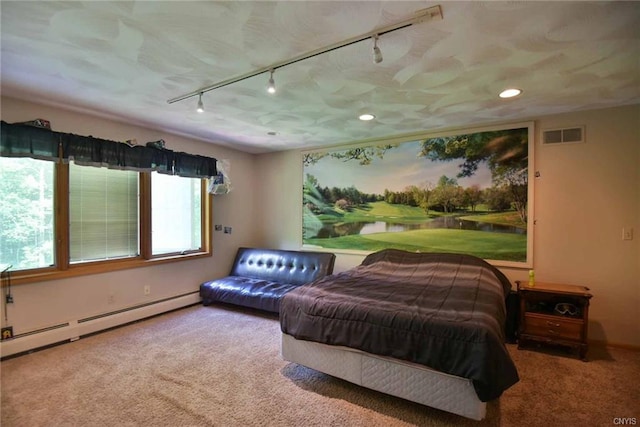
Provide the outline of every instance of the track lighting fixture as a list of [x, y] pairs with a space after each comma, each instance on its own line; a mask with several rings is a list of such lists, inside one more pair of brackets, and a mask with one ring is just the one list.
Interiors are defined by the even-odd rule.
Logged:
[[235, 77], [230, 78], [168, 100], [169, 104], [181, 101], [199, 95], [201, 100], [198, 103], [198, 111], [203, 110], [201, 99], [203, 93], [224, 87], [265, 73], [270, 71], [270, 77], [267, 88], [269, 93], [275, 93], [275, 84], [273, 78], [273, 73], [277, 69], [348, 46], [367, 40], [374, 39], [373, 60], [375, 63], [379, 63], [383, 60], [381, 52], [377, 44], [377, 40], [380, 36], [427, 21], [443, 19], [441, 6], [438, 5], [417, 11], [408, 18], [390, 25], [379, 27], [369, 32], [314, 50], [270, 65]]
[[202, 113], [204, 112], [204, 108], [202, 100], [202, 92], [200, 92], [199, 97], [198, 103], [197, 106], [197, 111], [198, 113]]
[[373, 36], [374, 41], [373, 54], [373, 60], [375, 64], [382, 62], [383, 60], [382, 54], [380, 49], [377, 45], [378, 38], [378, 34], [377, 34]]
[[275, 81], [274, 83], [273, 74], [274, 70], [272, 68], [270, 71], [270, 78], [268, 82], [268, 86], [267, 89], [268, 93], [273, 94], [276, 92]]

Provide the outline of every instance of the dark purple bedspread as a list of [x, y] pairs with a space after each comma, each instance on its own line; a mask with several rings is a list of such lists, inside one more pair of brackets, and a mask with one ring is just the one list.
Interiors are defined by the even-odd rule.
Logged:
[[499, 270], [479, 258], [462, 254], [414, 253], [390, 249], [368, 255], [361, 265], [345, 272], [326, 277], [293, 290], [281, 299], [280, 318], [282, 332], [299, 339], [355, 348], [369, 353], [388, 356], [425, 365], [433, 369], [472, 380], [480, 401], [490, 401], [500, 396], [502, 392], [519, 380], [517, 372], [504, 344], [505, 338], [504, 330], [506, 314], [505, 299], [511, 288], [509, 281]]

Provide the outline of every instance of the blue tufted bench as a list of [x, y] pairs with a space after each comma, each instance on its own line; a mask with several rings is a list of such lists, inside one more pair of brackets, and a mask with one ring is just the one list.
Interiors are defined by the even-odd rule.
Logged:
[[279, 250], [240, 247], [237, 252], [236, 257], [229, 276], [205, 282], [200, 285], [200, 295], [204, 305], [209, 305], [214, 302], [223, 302], [272, 312], [279, 313], [280, 301], [281, 297], [292, 289], [333, 273], [335, 258], [334, 253]]

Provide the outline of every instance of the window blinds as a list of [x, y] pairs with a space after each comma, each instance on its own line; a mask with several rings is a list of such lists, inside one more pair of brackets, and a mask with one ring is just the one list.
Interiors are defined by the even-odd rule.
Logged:
[[69, 210], [70, 262], [74, 263], [88, 261], [137, 256], [139, 252], [138, 239], [139, 234], [138, 223], [138, 173], [131, 171], [120, 171], [101, 168], [77, 166], [71, 162], [69, 180], [70, 193]]

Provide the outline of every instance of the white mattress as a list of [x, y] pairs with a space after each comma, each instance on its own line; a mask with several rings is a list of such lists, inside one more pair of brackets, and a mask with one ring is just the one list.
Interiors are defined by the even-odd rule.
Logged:
[[486, 403], [480, 401], [475, 392], [471, 380], [436, 371], [422, 365], [367, 353], [355, 349], [296, 339], [290, 335], [282, 334], [282, 356], [284, 360], [296, 363], [368, 388], [476, 420], [482, 420], [486, 414]]

